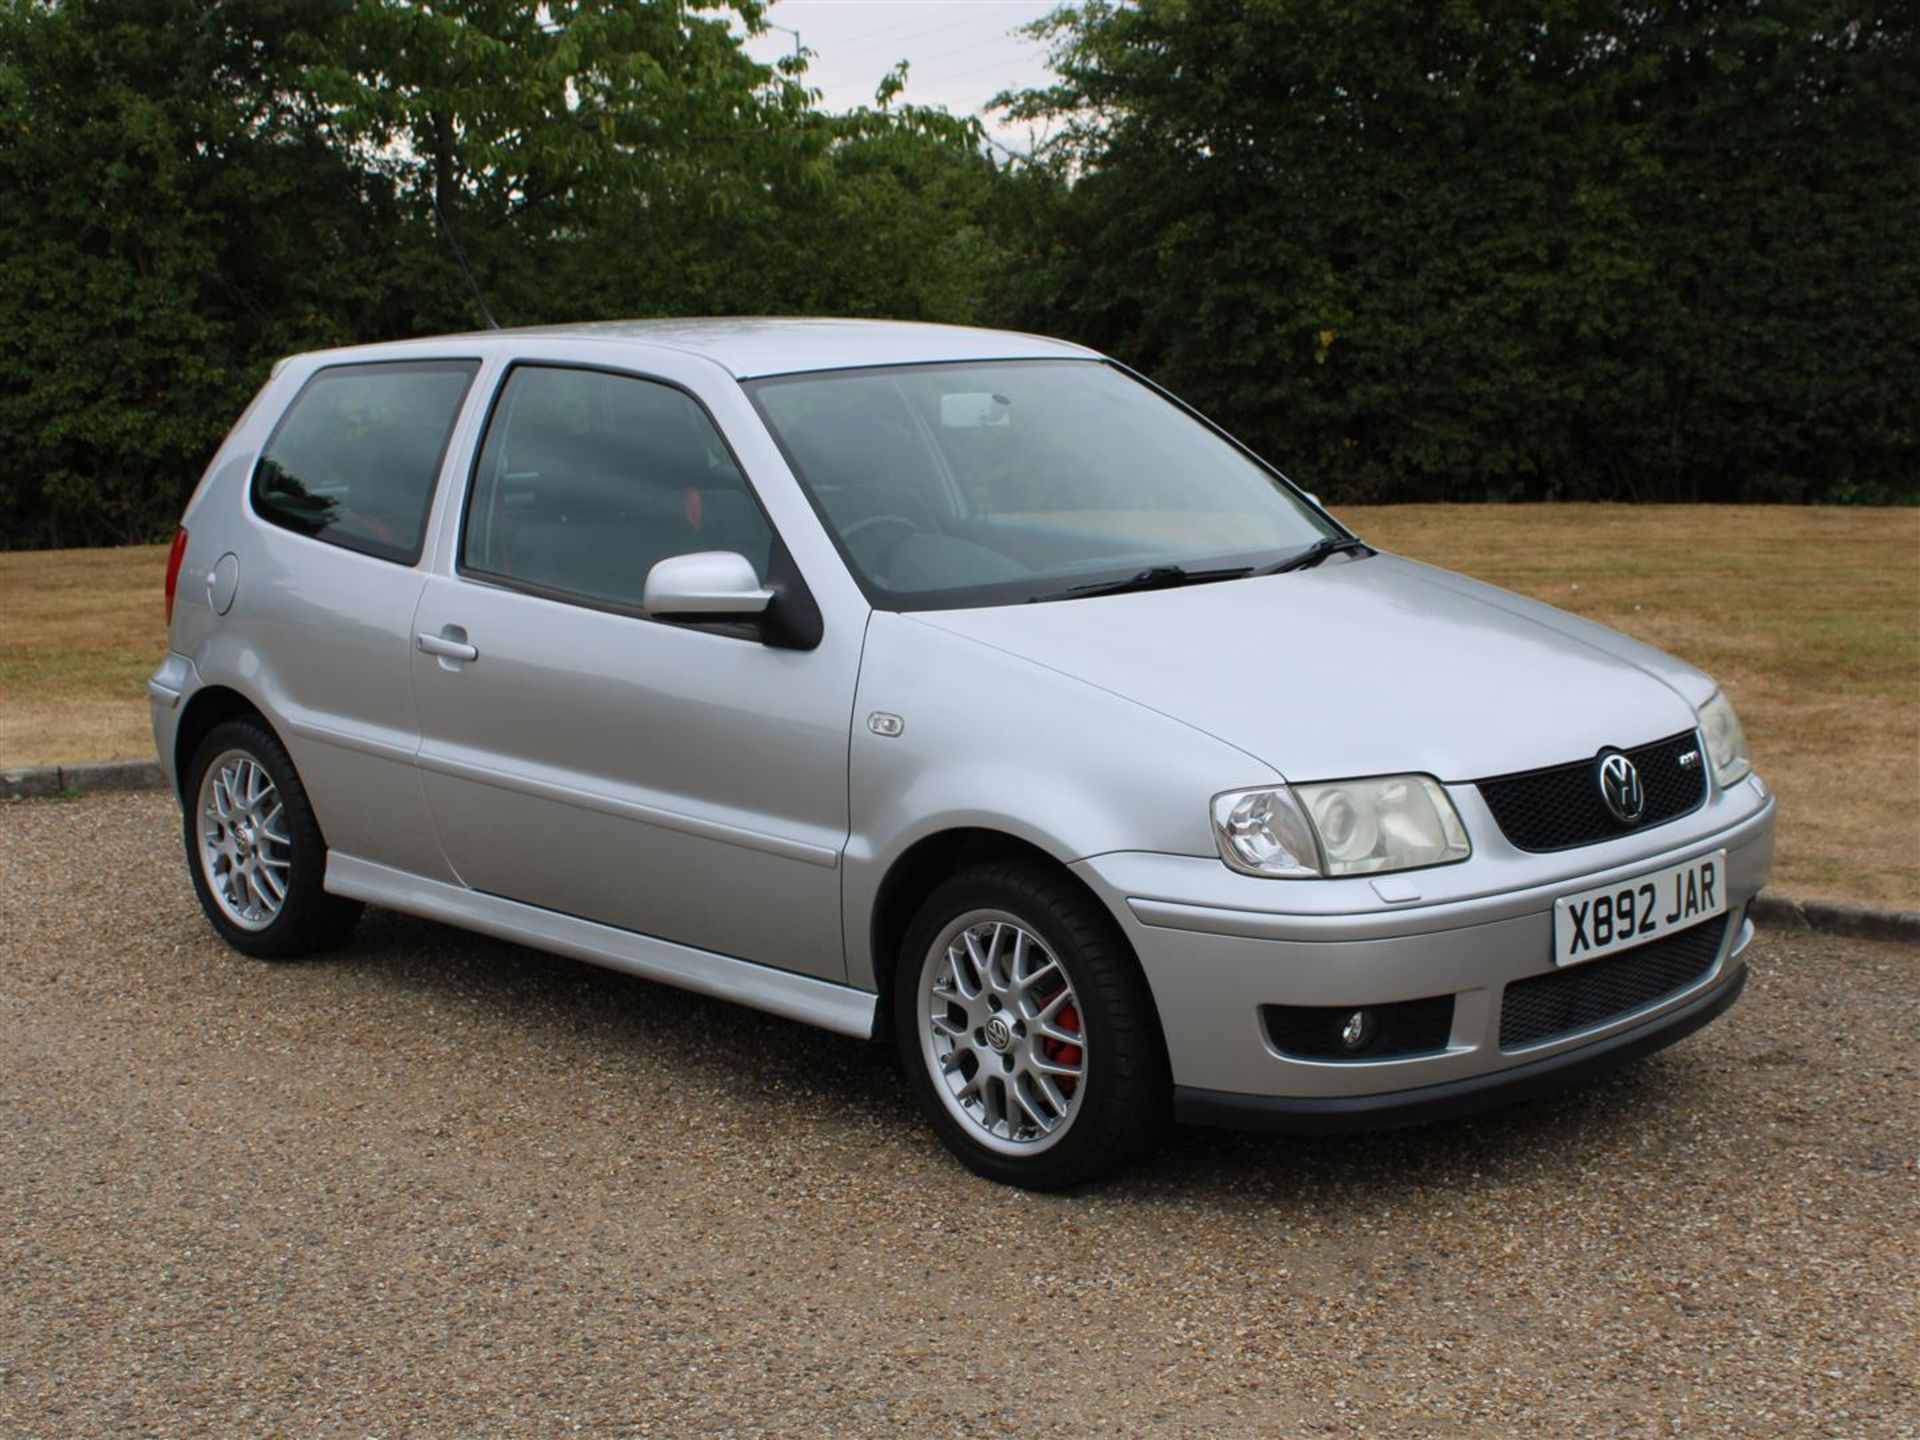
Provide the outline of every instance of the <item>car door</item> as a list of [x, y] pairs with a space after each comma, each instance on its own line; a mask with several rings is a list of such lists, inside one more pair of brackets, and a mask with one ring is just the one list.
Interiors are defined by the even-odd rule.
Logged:
[[859, 658], [860, 626], [830, 626], [814, 649], [774, 648], [743, 626], [671, 624], [646, 618], [640, 604], [648, 569], [669, 555], [715, 549], [745, 553], [763, 579], [787, 563], [774, 532], [705, 407], [686, 389], [662, 379], [577, 365], [519, 362], [504, 372], [478, 449], [457, 534], [426, 584], [415, 618], [414, 679], [423, 735], [418, 761], [445, 856], [463, 883], [480, 891], [665, 939], [836, 981], [844, 977], [838, 869], [846, 838], [849, 720]]

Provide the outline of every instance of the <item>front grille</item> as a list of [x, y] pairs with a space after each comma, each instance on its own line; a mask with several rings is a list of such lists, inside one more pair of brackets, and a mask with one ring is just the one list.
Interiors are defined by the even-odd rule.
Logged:
[[[1603, 803], [1597, 777], [1597, 758], [1477, 782], [1478, 789], [1506, 838], [1519, 849], [1534, 852], [1556, 851], [1598, 842], [1668, 822], [1694, 810], [1704, 802], [1706, 790], [1704, 753], [1694, 732], [1690, 731], [1624, 752], [1639, 770], [1647, 804], [1642, 820], [1631, 826], [1618, 821]], [[1684, 767], [1680, 759], [1691, 752], [1692, 762]]]
[[1504, 991], [1500, 1035], [1502, 1050], [1534, 1044], [1630, 1014], [1695, 983], [1711, 971], [1727, 927], [1728, 917], [1723, 915], [1630, 950], [1509, 984]]
[[[1443, 1051], [1448, 1044], [1453, 1024], [1454, 996], [1450, 994], [1415, 1000], [1364, 1006], [1315, 1007], [1278, 1005], [1263, 1006], [1263, 1016], [1270, 1041], [1282, 1054], [1313, 1060], [1374, 1060]], [[1354, 1049], [1342, 1042], [1342, 1029], [1357, 1011], [1366, 1014], [1367, 1039]]]

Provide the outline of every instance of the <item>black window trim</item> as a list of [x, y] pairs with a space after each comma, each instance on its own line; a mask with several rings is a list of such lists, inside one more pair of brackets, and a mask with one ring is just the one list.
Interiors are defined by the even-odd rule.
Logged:
[[685, 383], [631, 367], [520, 356], [508, 360], [497, 377], [469, 459], [452, 557], [456, 578], [548, 601], [672, 628], [761, 643], [768, 642], [765, 624], [752, 621], [697, 621], [651, 615], [640, 606], [566, 590], [467, 564], [465, 550], [477, 491], [479, 463], [485, 454], [499, 408], [514, 374], [521, 369], [566, 370], [599, 374], [659, 385], [682, 394], [699, 410], [733, 465], [771, 537], [766, 582], [777, 594], [769, 610], [784, 603], [792, 612], [788, 626], [791, 648], [814, 649], [824, 632], [822, 619], [805, 579], [725, 431], [703, 399]]
[[[314, 368], [283, 407], [251, 466], [247, 489], [250, 512], [262, 521], [297, 537], [407, 568], [418, 567], [425, 552], [435, 508], [453, 439], [473, 393], [475, 381], [485, 364], [481, 357], [452, 355], [368, 360], [345, 360]], [[388, 367], [413, 371], [467, 369], [466, 382], [454, 405], [436, 457], [417, 538], [410, 552], [396, 554], [386, 547], [376, 548], [358, 537], [333, 537], [305, 532], [261, 505], [261, 468], [284, 427], [310, 389], [322, 377], [342, 370], [366, 370]]]

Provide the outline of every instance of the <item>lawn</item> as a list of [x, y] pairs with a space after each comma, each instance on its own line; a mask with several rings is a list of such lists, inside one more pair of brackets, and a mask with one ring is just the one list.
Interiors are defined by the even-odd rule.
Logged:
[[[1382, 546], [1514, 589], [1628, 632], [1696, 663], [1718, 677], [1741, 711], [1761, 771], [1779, 794], [1784, 811], [1774, 888], [1786, 893], [1920, 906], [1920, 509], [1579, 506], [1358, 506], [1339, 513], [1362, 536]], [[0, 766], [144, 755], [150, 748], [142, 683], [164, 647], [160, 590], [165, 547], [0, 554]]]
[[1391, 549], [1513, 589], [1626, 632], [1696, 664], [1717, 678], [1740, 712], [1759, 769], [1778, 794], [1783, 813], [1773, 886], [1784, 893], [1920, 906], [1920, 509], [1583, 505], [1540, 507], [1400, 506], [1345, 510], [1340, 517], [1365, 537]]
[[0, 767], [141, 756], [153, 753], [144, 683], [166, 648], [162, 593], [167, 545], [126, 548], [0, 553]]

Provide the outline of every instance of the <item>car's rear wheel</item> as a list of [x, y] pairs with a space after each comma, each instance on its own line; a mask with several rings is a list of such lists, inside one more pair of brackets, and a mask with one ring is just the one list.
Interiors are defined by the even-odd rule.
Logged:
[[291, 959], [322, 951], [343, 941], [358, 919], [362, 905], [325, 893], [326, 846], [306, 793], [288, 754], [264, 724], [249, 717], [216, 725], [199, 743], [184, 778], [184, 837], [195, 890], [208, 920], [232, 948], [261, 959]]
[[895, 1042], [933, 1129], [964, 1163], [983, 1176], [1033, 1189], [1057, 1189], [1115, 1173], [1159, 1140], [1169, 1122], [1170, 1088], [1163, 1046], [1150, 996], [1125, 939], [1093, 899], [1069, 881], [1033, 864], [1005, 863], [970, 869], [947, 880], [927, 899], [908, 931], [894, 995]]

